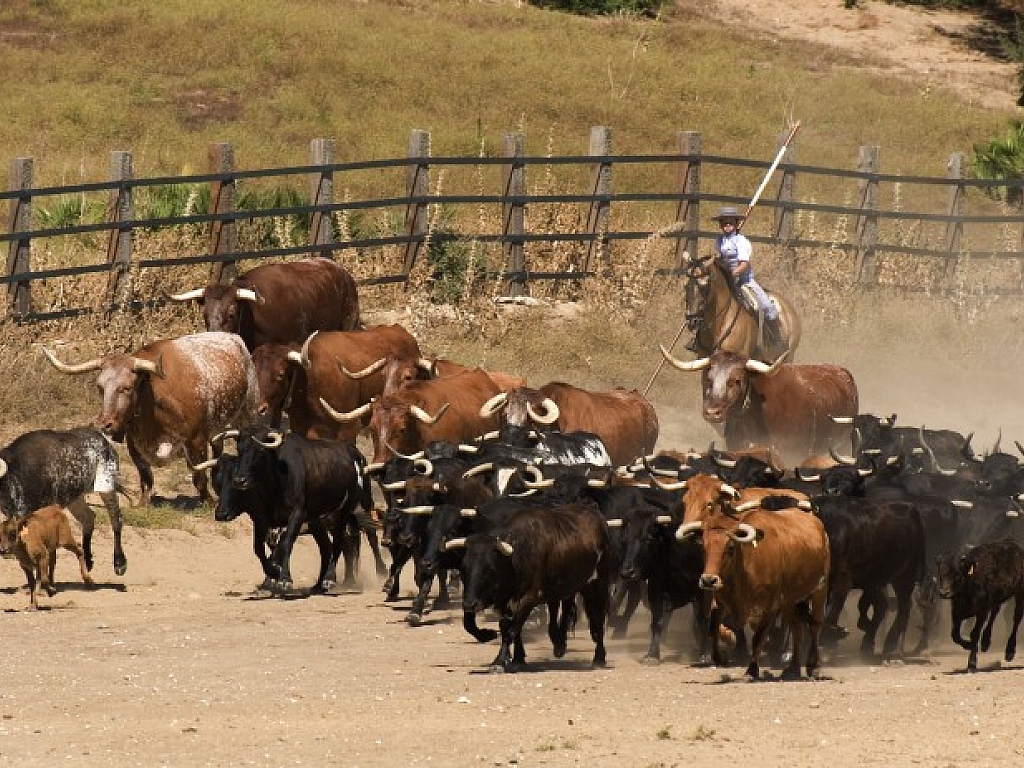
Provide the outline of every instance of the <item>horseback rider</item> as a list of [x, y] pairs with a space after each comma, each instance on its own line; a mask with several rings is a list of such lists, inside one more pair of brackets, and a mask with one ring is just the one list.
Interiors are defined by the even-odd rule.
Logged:
[[716, 240], [716, 261], [728, 277], [734, 294], [741, 303], [756, 312], [760, 312], [763, 322], [765, 348], [776, 350], [786, 345], [780, 325], [778, 309], [754, 278], [751, 265], [752, 246], [748, 238], [739, 232], [740, 224], [745, 217], [734, 206], [723, 206], [712, 219], [718, 222], [722, 232]]

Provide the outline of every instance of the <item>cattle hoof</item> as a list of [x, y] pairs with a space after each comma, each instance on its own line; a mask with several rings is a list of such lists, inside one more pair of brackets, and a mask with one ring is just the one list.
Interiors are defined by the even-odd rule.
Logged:
[[57, 594], [57, 589], [51, 585], [44, 588], [48, 596], [52, 597]]
[[555, 658], [560, 658], [564, 657], [567, 651], [567, 647], [566, 644], [560, 644], [553, 644], [553, 654]]
[[746, 674], [750, 679], [752, 681], [757, 681], [760, 677], [760, 673], [759, 666], [756, 662], [751, 662], [747, 668]]
[[487, 671], [491, 674], [503, 674], [507, 671], [512, 671], [511, 669], [506, 670], [505, 666], [501, 664], [496, 663], [490, 665]]
[[[114, 571], [115, 575], [120, 576], [125, 575], [127, 568], [127, 560], [123, 560], [119, 561], [114, 561]], [[91, 570], [91, 564], [86, 563], [88, 567], [89, 565], [89, 570]]]
[[659, 657], [651, 655], [646, 655], [640, 659], [640, 664], [647, 666], [655, 666], [660, 665], [661, 661]]
[[1015, 651], [1010, 651], [1005, 654], [1004, 659], [1007, 662], [1012, 662], [1015, 657]]
[[801, 680], [801, 672], [799, 668], [787, 667], [783, 672], [781, 676], [783, 680]]
[[410, 626], [419, 626], [422, 621], [422, 617], [420, 613], [412, 611], [406, 615], [405, 620]]

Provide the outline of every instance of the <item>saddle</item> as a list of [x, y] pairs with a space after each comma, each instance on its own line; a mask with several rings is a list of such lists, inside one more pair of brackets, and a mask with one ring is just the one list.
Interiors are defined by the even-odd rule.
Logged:
[[[769, 357], [773, 358], [785, 351], [787, 346], [780, 320], [770, 321], [765, 317], [759, 302], [750, 287], [744, 284], [737, 292], [737, 297], [740, 303], [757, 321], [761, 348]], [[781, 308], [775, 296], [769, 293], [768, 297], [776, 309], [776, 316], [781, 319]]]

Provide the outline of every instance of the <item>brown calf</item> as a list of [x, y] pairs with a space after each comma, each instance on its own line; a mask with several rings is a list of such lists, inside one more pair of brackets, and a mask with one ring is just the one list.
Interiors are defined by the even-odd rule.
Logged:
[[0, 554], [15, 554], [27, 578], [30, 595], [30, 610], [38, 609], [37, 591], [39, 586], [50, 596], [55, 595], [54, 574], [58, 547], [74, 553], [78, 558], [83, 582], [91, 587], [94, 583], [88, 571], [83, 550], [76, 539], [66, 515], [60, 506], [52, 505], [37, 510], [22, 518], [8, 517], [0, 525]]

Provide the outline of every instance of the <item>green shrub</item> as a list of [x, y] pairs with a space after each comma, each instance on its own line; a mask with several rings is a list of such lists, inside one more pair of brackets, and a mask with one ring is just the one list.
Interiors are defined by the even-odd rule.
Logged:
[[[1024, 121], [1014, 121], [1005, 137], [991, 139], [987, 143], [974, 146], [970, 164], [975, 177], [983, 179], [1003, 179], [1015, 181], [1024, 180]], [[1005, 195], [1008, 202], [1022, 202], [1022, 190], [1020, 186], [989, 188], [992, 195], [998, 197]]]

